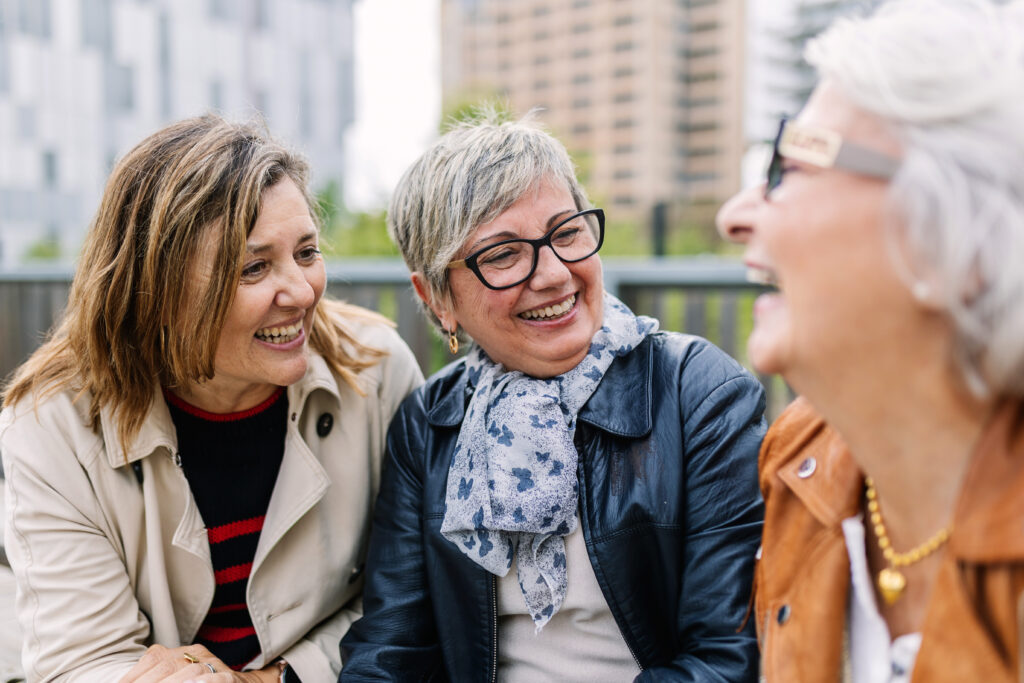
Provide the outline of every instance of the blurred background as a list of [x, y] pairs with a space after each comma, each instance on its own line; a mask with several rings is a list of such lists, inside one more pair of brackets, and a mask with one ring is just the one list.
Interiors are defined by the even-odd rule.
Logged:
[[[706, 335], [742, 361], [755, 287], [746, 283], [737, 258], [715, 235], [712, 216], [723, 200], [762, 174], [779, 115], [798, 111], [814, 82], [800, 56], [805, 41], [841, 14], [865, 12], [880, 0], [0, 0], [0, 376], [4, 376], [32, 350], [63, 305], [76, 256], [112, 164], [136, 142], [170, 121], [212, 110], [237, 118], [262, 118], [272, 132], [308, 155], [314, 170], [313, 183], [324, 217], [331, 292], [394, 317], [428, 372], [445, 362], [444, 352], [415, 315], [404, 267], [386, 236], [383, 219], [389, 193], [404, 169], [451, 122], [485, 99], [519, 115], [538, 107], [540, 118], [571, 152], [592, 201], [610, 216], [603, 258], [609, 287], [638, 312], [659, 316], [665, 327]], [[790, 397], [778, 379], [762, 378], [771, 391], [773, 414]]]

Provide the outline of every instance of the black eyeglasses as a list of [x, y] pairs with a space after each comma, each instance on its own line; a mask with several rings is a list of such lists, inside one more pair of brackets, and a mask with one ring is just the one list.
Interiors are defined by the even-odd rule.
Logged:
[[774, 141], [772, 156], [768, 166], [764, 194], [765, 199], [781, 184], [784, 173], [784, 159], [791, 159], [823, 168], [836, 168], [889, 181], [901, 165], [899, 160], [868, 148], [844, 141], [839, 134], [829, 130], [795, 125], [784, 117], [780, 120], [778, 133]]
[[486, 287], [495, 290], [510, 288], [528, 280], [534, 274], [539, 258], [539, 249], [547, 245], [562, 262], [573, 263], [581, 261], [595, 254], [602, 247], [604, 234], [604, 212], [600, 209], [590, 209], [570, 216], [557, 224], [542, 237], [535, 239], [511, 239], [495, 243], [477, 251], [463, 259], [450, 262], [448, 268], [468, 267]]

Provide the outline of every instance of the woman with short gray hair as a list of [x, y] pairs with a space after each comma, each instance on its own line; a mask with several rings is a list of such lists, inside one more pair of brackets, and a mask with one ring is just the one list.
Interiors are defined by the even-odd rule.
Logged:
[[771, 681], [898, 681], [1006, 681], [1023, 679], [1024, 531], [1024, 137], [1024, 1], [997, 4], [988, 0], [892, 0], [868, 18], [840, 20], [808, 46], [806, 56], [823, 77], [800, 116], [782, 124], [764, 186], [737, 195], [718, 214], [722, 234], [746, 246], [745, 259], [752, 276], [779, 289], [758, 299], [748, 354], [758, 371], [782, 374], [802, 396], [769, 431], [761, 455], [761, 484], [766, 502], [764, 541], [754, 589], [765, 676]]
[[444, 136], [407, 171], [393, 197], [388, 226], [410, 268], [414, 288], [454, 351], [466, 338], [473, 341], [469, 355], [437, 373], [401, 406], [388, 433], [388, 453], [368, 557], [363, 617], [342, 641], [343, 680], [657, 680], [748, 681], [757, 675], [752, 625], [743, 626], [763, 508], [756, 489], [756, 454], [763, 428], [764, 393], [755, 379], [705, 339], [657, 331], [658, 321], [636, 315], [604, 290], [598, 252], [604, 239], [604, 213], [588, 204], [563, 145], [530, 121], [501, 121], [492, 115], [459, 126]]

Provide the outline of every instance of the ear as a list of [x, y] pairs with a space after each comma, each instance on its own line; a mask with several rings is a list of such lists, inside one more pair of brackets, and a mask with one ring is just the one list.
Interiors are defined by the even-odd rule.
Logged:
[[458, 324], [454, 314], [447, 302], [431, 296], [430, 290], [425, 277], [420, 271], [416, 271], [411, 274], [411, 281], [416, 294], [433, 313], [438, 318], [445, 330], [450, 331], [455, 330]]

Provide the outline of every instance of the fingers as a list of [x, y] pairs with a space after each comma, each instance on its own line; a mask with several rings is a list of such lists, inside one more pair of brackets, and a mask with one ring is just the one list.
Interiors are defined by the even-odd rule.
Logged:
[[[152, 645], [135, 666], [121, 679], [121, 683], [183, 683], [188, 680], [213, 681], [233, 681], [233, 672], [202, 645], [193, 644], [176, 648], [169, 648], [159, 645]], [[226, 677], [218, 676], [227, 673]]]

